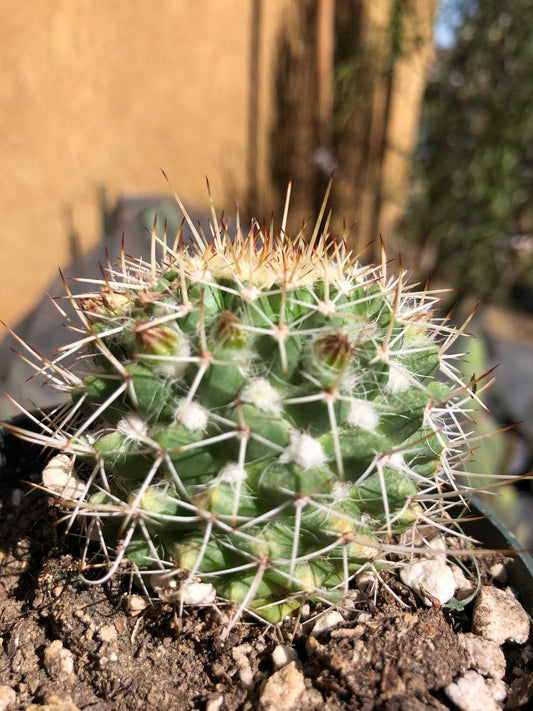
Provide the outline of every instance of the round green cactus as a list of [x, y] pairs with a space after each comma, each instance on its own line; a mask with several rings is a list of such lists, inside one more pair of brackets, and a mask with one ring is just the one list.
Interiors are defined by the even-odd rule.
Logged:
[[179, 235], [172, 247], [152, 232], [162, 254], [149, 263], [125, 258], [103, 278], [96, 293], [69, 296], [78, 313], [77, 340], [40, 367], [57, 387], [70, 393], [71, 403], [42, 423], [42, 435], [28, 435], [62, 452], [49, 466], [62, 472], [61, 486], [50, 476], [43, 481], [75, 518], [84, 520], [89, 538], [100, 542], [108, 568], [104, 579], [117, 570], [120, 560], [129, 559], [143, 580], [175, 579], [183, 592], [193, 580], [212, 584], [217, 595], [268, 621], [278, 622], [309, 598], [334, 603], [342, 598], [352, 577], [365, 568], [385, 566], [390, 552], [405, 553], [397, 538], [409, 528], [431, 523], [442, 527], [449, 503], [442, 489], [460, 488], [453, 467], [464, 443], [462, 400], [474, 395], [443, 356], [458, 333], [432, 316], [437, 295], [405, 286], [403, 272], [390, 276], [384, 254], [381, 266], [362, 266], [341, 242], [320, 231], [322, 213], [312, 236], [286, 237], [284, 223], [278, 234], [255, 225], [246, 237], [238, 228], [232, 239], [213, 217], [209, 241], [190, 224], [195, 240], [186, 246]]

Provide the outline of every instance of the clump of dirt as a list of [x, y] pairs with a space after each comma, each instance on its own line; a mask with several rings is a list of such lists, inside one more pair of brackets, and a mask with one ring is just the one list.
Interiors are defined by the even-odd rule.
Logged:
[[451, 683], [467, 662], [465, 651], [459, 644], [450, 623], [441, 612], [427, 610], [421, 613], [401, 612], [394, 605], [388, 605], [363, 624], [352, 624], [333, 631], [327, 644], [320, 644], [313, 636], [309, 640], [310, 671], [315, 671], [315, 686], [322, 691], [326, 699], [332, 696], [343, 701], [347, 708], [375, 708], [368, 703], [384, 704], [394, 699], [419, 698], [428, 704], [431, 692]]
[[[466, 658], [456, 632], [470, 630], [469, 613], [420, 608], [412, 594], [391, 576], [390, 584], [410, 608], [405, 608], [383, 587], [376, 598], [356, 590], [340, 623], [321, 633], [313, 633], [314, 617], [321, 609], [311, 607], [300, 620], [287, 620], [280, 628], [247, 621], [237, 623], [224, 643], [221, 636], [230, 612], [221, 608], [187, 609], [181, 620], [172, 604], [133, 605], [128, 576], [118, 577], [106, 586], [89, 586], [79, 581], [77, 565], [80, 544], [73, 535], [64, 536], [58, 512], [44, 493], [22, 482], [37, 482], [42, 467], [34, 447], [28, 447], [3, 470], [0, 482], [1, 507], [0, 540], [0, 708], [12, 710], [46, 708], [50, 711], [118, 711], [134, 709], [205, 709], [209, 711], [297, 709], [301, 711], [355, 709], [361, 710], [414, 711], [451, 708], [443, 690], [465, 668]], [[533, 665], [524, 648], [507, 644], [508, 709], [524, 708], [533, 695]], [[279, 666], [277, 654], [281, 648], [290, 660], [279, 700], [269, 685]]]

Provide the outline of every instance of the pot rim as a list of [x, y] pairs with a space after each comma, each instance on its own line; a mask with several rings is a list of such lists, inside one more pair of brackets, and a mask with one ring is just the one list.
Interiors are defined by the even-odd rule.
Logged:
[[508, 584], [518, 591], [521, 603], [531, 617], [533, 617], [533, 558], [529, 550], [524, 547], [507, 527], [478, 496], [473, 496], [469, 501], [469, 507], [473, 515], [480, 514], [474, 518], [466, 518], [461, 522], [461, 526], [466, 532], [477, 540], [481, 540], [483, 544], [497, 551], [510, 552], [511, 560], [507, 563], [506, 568], [508, 575]]

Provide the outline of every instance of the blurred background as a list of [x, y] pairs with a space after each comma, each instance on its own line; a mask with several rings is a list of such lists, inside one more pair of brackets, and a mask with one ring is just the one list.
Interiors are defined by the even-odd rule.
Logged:
[[[511, 431], [480, 443], [469, 469], [520, 476], [531, 468], [533, 441], [533, 81], [533, 18], [529, 0], [258, 0], [134, 0], [126, 4], [120, 0], [35, 0], [29, 4], [6, 0], [0, 4], [0, 213], [0, 318], [41, 352], [69, 339], [46, 295], [62, 294], [57, 268], [67, 275], [98, 276], [98, 263], [119, 254], [122, 233], [131, 254], [147, 251], [146, 227], [151, 227], [155, 213], [175, 231], [182, 219], [160, 170], [164, 172], [196, 219], [207, 223], [207, 174], [218, 210], [231, 217], [237, 203], [244, 220], [280, 215], [288, 179], [294, 178], [290, 232], [317, 213], [331, 172], [335, 172], [331, 201], [334, 231], [350, 230], [350, 245], [358, 250], [370, 243], [362, 259], [375, 260], [381, 234], [390, 256], [400, 252], [414, 279], [455, 289], [443, 295], [443, 313], [453, 307], [458, 322], [483, 300], [470, 327], [480, 338], [463, 342], [465, 374], [478, 375], [500, 362], [497, 381], [487, 396], [490, 412], [475, 416], [480, 435], [519, 422]], [[22, 347], [8, 333], [0, 345], [0, 388], [31, 407], [56, 402], [57, 395], [26, 379], [32, 371], [9, 350]], [[507, 489], [498, 506], [521, 540], [532, 546], [530, 484], [526, 481]], [[9, 399], [0, 394], [0, 418], [18, 412]]]

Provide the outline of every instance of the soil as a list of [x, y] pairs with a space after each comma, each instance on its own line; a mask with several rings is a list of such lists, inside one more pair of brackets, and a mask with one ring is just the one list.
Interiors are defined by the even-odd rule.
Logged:
[[[359, 710], [416, 711], [454, 708], [442, 689], [465, 669], [465, 654], [456, 633], [470, 630], [469, 607], [462, 612], [420, 608], [412, 593], [391, 575], [388, 583], [409, 608], [402, 607], [383, 587], [376, 597], [356, 591], [343, 612], [345, 620], [335, 629], [316, 635], [310, 634], [318, 608], [310, 608], [301, 620], [288, 620], [279, 628], [244, 620], [236, 625], [223, 643], [220, 637], [229, 613], [223, 607], [186, 609], [181, 621], [172, 605], [159, 602], [136, 609], [126, 574], [106, 586], [89, 586], [79, 582], [77, 564], [80, 543], [74, 535], [64, 535], [58, 510], [44, 494], [30, 485], [39, 478], [41, 467], [36, 449], [24, 444], [23, 456], [4, 468], [0, 482], [2, 514], [0, 525], [0, 709], [63, 711], [118, 711], [134, 709], [205, 709], [209, 711], [292, 709], [301, 711], [355, 709]], [[509, 688], [505, 709], [528, 708], [533, 696], [533, 657], [531, 645], [521, 646], [504, 645], [507, 663], [506, 682]], [[266, 683], [275, 671], [272, 653], [281, 644], [296, 651], [298, 678], [306, 683], [294, 704], [265, 693]], [[4, 700], [7, 685], [16, 692], [9, 707]], [[482, 571], [483, 584], [491, 584], [488, 573]]]

